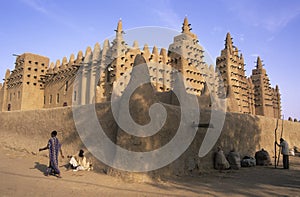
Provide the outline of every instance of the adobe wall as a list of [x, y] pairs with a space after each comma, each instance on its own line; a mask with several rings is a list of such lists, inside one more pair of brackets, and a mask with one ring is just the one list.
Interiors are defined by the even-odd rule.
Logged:
[[52, 108], [61, 107], [65, 105], [68, 106], [72, 105], [73, 88], [75, 79], [75, 78], [74, 74], [73, 76], [68, 76], [67, 78], [63, 78], [60, 80], [56, 80], [45, 85], [44, 95], [45, 97], [44, 108]]
[[[300, 145], [300, 122], [294, 122], [288, 121], [286, 120], [282, 122], [282, 120], [278, 120], [277, 138], [278, 143], [282, 132], [282, 137], [289, 143], [289, 147], [290, 149], [294, 147], [295, 146], [299, 147]], [[260, 124], [262, 125], [263, 131], [261, 137], [261, 143], [260, 143], [262, 148], [267, 147], [270, 152], [270, 153], [274, 154], [274, 140], [276, 124], [277, 120], [275, 119], [263, 116], [258, 116], [260, 120]], [[269, 140], [273, 138], [273, 141]], [[282, 123], [283, 125], [283, 130], [282, 127]]]
[[4, 98], [4, 89], [5, 89], [2, 84], [1, 82], [0, 84], [0, 111], [2, 111]]
[[[242, 156], [247, 155], [253, 155], [258, 150], [263, 148], [269, 152], [271, 157], [273, 156], [274, 146], [274, 130], [276, 126], [276, 119], [266, 117], [249, 115], [234, 113], [227, 113], [225, 123], [220, 137], [213, 150], [208, 153], [205, 157], [199, 159], [198, 154], [199, 149], [206, 132], [206, 128], [199, 128], [196, 137], [188, 149], [176, 161], [161, 169], [145, 174], [152, 176], [158, 176], [162, 175], [169, 176], [187, 174], [189, 169], [196, 173], [211, 170], [213, 165], [213, 154], [216, 146], [221, 145], [224, 149], [225, 153], [229, 152], [233, 147], [240, 152]], [[58, 136], [63, 145], [63, 150], [65, 155], [70, 155], [76, 153], [79, 149], [84, 147], [76, 131], [71, 107], [66, 107], [62, 108], [46, 109], [24, 111], [0, 112], [0, 139], [1, 145], [11, 149], [28, 152], [37, 152], [38, 148], [45, 146], [49, 137], [50, 133], [54, 129], [58, 131]], [[109, 103], [96, 104], [98, 118], [107, 135], [115, 142], [118, 128], [116, 124], [113, 120], [110, 110]], [[174, 129], [174, 122], [180, 121], [180, 115], [178, 106], [165, 105], [172, 120], [167, 122], [163, 129], [167, 133], [155, 136], [156, 141], [161, 140], [160, 144], [165, 144], [170, 138], [170, 136], [175, 135], [177, 129]], [[300, 147], [300, 123], [294, 122], [284, 121], [284, 129], [283, 136], [289, 143], [291, 149], [294, 145]], [[119, 176], [128, 175], [128, 173], [112, 170], [99, 162], [95, 162], [96, 170], [100, 171], [104, 169], [109, 171], [110, 174]], [[208, 120], [210, 116], [210, 112], [201, 112], [201, 117], [203, 121]], [[278, 142], [280, 137], [281, 127], [282, 122], [279, 120], [278, 131]], [[47, 151], [39, 154], [47, 155]]]
[[79, 144], [80, 140], [75, 137], [73, 138], [72, 143], [69, 139], [69, 137], [75, 134], [75, 128], [74, 123], [72, 119], [72, 115], [71, 108], [52, 108], [54, 109], [49, 109], [33, 110], [23, 111], [1, 112], [0, 115], [0, 133], [1, 137], [2, 145], [15, 148], [15, 149], [22, 150], [23, 149], [29, 152], [37, 152], [38, 148], [45, 146], [52, 130], [57, 130], [59, 139], [62, 139], [62, 141], [67, 142], [66, 145], [69, 146], [73, 144]]
[[[37, 153], [39, 148], [46, 146], [52, 130], [56, 130], [58, 133], [58, 137], [63, 146], [64, 156], [76, 154], [80, 148], [85, 148], [77, 132], [73, 119], [72, 108], [70, 107], [61, 107], [57, 108], [34, 110], [18, 111], [4, 112], [0, 112], [0, 141], [2, 146], [11, 149], [31, 153]], [[102, 125], [108, 125], [104, 129], [112, 128], [112, 124], [106, 124], [107, 120], [104, 118], [106, 109], [109, 105], [105, 104], [97, 105], [101, 114], [98, 116], [102, 118], [100, 121]], [[99, 164], [97, 169], [103, 168], [103, 164]], [[46, 151], [39, 153], [41, 155], [47, 155]], [[107, 133], [108, 137], [111, 134]]]

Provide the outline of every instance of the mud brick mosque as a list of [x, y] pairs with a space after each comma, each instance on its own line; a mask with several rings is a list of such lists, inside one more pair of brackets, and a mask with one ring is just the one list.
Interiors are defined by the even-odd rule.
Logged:
[[[250, 77], [245, 76], [245, 69], [244, 58], [232, 41], [231, 34], [227, 33], [224, 48], [216, 59], [216, 69], [204, 61], [204, 52], [203, 47], [199, 45], [197, 35], [191, 32], [191, 28], [187, 18], [185, 17], [181, 34], [174, 37], [174, 41], [169, 45], [169, 49], [150, 47], [146, 44], [140, 49], [136, 40], [132, 47], [128, 46], [123, 38], [122, 21], [118, 22], [115, 39], [111, 42], [105, 39], [102, 47], [97, 43], [93, 50], [88, 46], [85, 52], [79, 51], [77, 55], [71, 54], [69, 58], [65, 57], [61, 60], [49, 64], [49, 58], [37, 54], [25, 53], [16, 57], [15, 68], [11, 71], [7, 69], [3, 84], [0, 84], [0, 111], [30, 110], [70, 106], [75, 102], [82, 104], [97, 103], [105, 102], [110, 100], [114, 88], [118, 88], [120, 95], [131, 77], [122, 76], [126, 73], [130, 72], [137, 54], [141, 54], [147, 62], [152, 84], [157, 92], [171, 92], [173, 83], [172, 68], [182, 73], [184, 80], [190, 84], [186, 89], [188, 93], [197, 95], [200, 99], [202, 106], [210, 106], [210, 101], [200, 98], [207, 95], [207, 83], [211, 83], [214, 74], [210, 76], [200, 70], [206, 68], [214, 73], [217, 69], [222, 78], [227, 95], [219, 95], [227, 98], [227, 111], [231, 112], [251, 114], [277, 118], [281, 118], [281, 100], [278, 86], [271, 87], [267, 73], [263, 66], [262, 61], [259, 56]], [[82, 93], [73, 88], [75, 84], [75, 80], [78, 76], [82, 77], [81, 81], [89, 91]], [[213, 84], [210, 93], [219, 94], [217, 85]], [[122, 78], [123, 82], [116, 84]]]

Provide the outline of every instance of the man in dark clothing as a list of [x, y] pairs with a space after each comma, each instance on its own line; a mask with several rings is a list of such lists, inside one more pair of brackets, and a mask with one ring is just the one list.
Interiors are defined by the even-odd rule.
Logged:
[[61, 146], [61, 145], [59, 142], [59, 141], [56, 136], [57, 136], [57, 131], [52, 131], [51, 136], [46, 147], [38, 149], [41, 151], [48, 149], [49, 149], [49, 167], [47, 168], [47, 172], [44, 174], [47, 176], [52, 173], [53, 173], [59, 177], [61, 179], [60, 172], [58, 165], [58, 157], [59, 151], [63, 159], [64, 157], [62, 153]]

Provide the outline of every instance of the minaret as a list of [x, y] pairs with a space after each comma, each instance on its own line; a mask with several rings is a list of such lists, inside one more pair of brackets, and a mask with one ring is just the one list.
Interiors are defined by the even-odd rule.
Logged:
[[273, 104], [274, 114], [274, 118], [276, 118], [280, 119], [281, 117], [281, 102], [280, 93], [278, 85], [277, 84], [275, 88], [273, 88]]
[[233, 46], [232, 39], [230, 34], [229, 31], [226, 35], [225, 45], [225, 49], [227, 49], [231, 52], [232, 52]]
[[115, 29], [116, 35], [116, 36], [112, 43], [111, 49], [112, 54], [111, 52], [112, 57], [111, 58], [112, 60], [118, 57], [126, 52], [127, 46], [127, 45], [124, 40], [123, 37], [124, 32], [122, 28], [122, 21], [121, 18], [118, 22], [117, 27], [116, 31]]
[[257, 63], [256, 68], [260, 70], [264, 67], [262, 67], [262, 62], [259, 56], [257, 58]]
[[192, 28], [191, 27], [190, 28], [191, 24], [189, 24], [187, 16], [184, 18], [184, 20], [182, 28], [182, 33], [185, 34], [189, 35], [190, 36], [195, 39], [197, 39], [197, 36], [193, 33], [191, 32]]
[[186, 33], [190, 32], [191, 28], [190, 29], [190, 24], [188, 22], [187, 16], [186, 18], [185, 16], [183, 25], [182, 29], [182, 33]]
[[274, 93], [271, 87], [270, 86], [270, 81], [267, 75], [266, 71], [263, 67], [262, 61], [260, 57], [258, 55], [256, 65], [256, 69], [253, 69], [251, 78], [254, 86], [255, 92], [255, 110], [257, 115], [261, 115], [270, 117], [274, 117], [273, 101], [273, 97]]
[[191, 94], [194, 94], [200, 96], [205, 83], [203, 77], [204, 73], [200, 70], [205, 70], [204, 67], [208, 68], [203, 59], [203, 55], [204, 51], [202, 47], [198, 44], [198, 40], [197, 35], [191, 32], [191, 26], [188, 21], [187, 17], [185, 17], [183, 22], [182, 31], [180, 35], [174, 37], [174, 41], [169, 47], [169, 54], [171, 65], [174, 69], [175, 68], [179, 73], [180, 71], [185, 78], [186, 91]]
[[124, 32], [122, 26], [122, 21], [121, 18], [118, 22], [117, 27], [116, 31], [115, 29], [116, 33], [116, 38], [122, 40], [123, 40], [123, 35], [121, 35], [125, 33]]
[[229, 32], [227, 32], [225, 40], [225, 48], [221, 51], [221, 55], [216, 59], [216, 65], [223, 79], [224, 86], [227, 90], [228, 94], [230, 88], [232, 94], [230, 98], [236, 101], [229, 104], [237, 105], [237, 107], [231, 106], [228, 109], [237, 110], [233, 112], [246, 113], [252, 113], [249, 104], [249, 88], [247, 83], [247, 79], [245, 73], [244, 64], [244, 60], [243, 56], [239, 52], [237, 47], [233, 45], [232, 38]]
[[124, 32], [122, 28], [122, 21], [121, 18], [118, 22], [117, 29], [115, 30], [116, 34], [116, 38], [112, 41], [112, 45], [109, 50], [107, 54], [107, 58], [105, 62], [106, 64], [105, 68], [106, 68], [105, 72], [106, 84], [107, 82], [105, 89], [105, 96], [108, 100], [110, 97], [114, 88], [115, 88], [116, 82], [119, 78], [121, 75], [122, 77], [123, 69], [120, 67], [125, 64], [125, 56], [127, 51], [128, 53], [128, 49], [127, 45], [124, 40], [123, 37]]

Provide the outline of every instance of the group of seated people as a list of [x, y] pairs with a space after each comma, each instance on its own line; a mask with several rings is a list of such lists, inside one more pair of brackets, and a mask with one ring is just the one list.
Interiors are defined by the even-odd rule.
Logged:
[[266, 150], [262, 149], [259, 151], [255, 152], [255, 157], [248, 156], [246, 155], [242, 159], [240, 154], [234, 149], [232, 149], [225, 157], [225, 155], [221, 147], [222, 146], [218, 146], [214, 156], [214, 168], [221, 171], [223, 170], [232, 169], [238, 170], [242, 167], [251, 167], [257, 165], [265, 166], [272, 165], [271, 160], [269, 154]]

